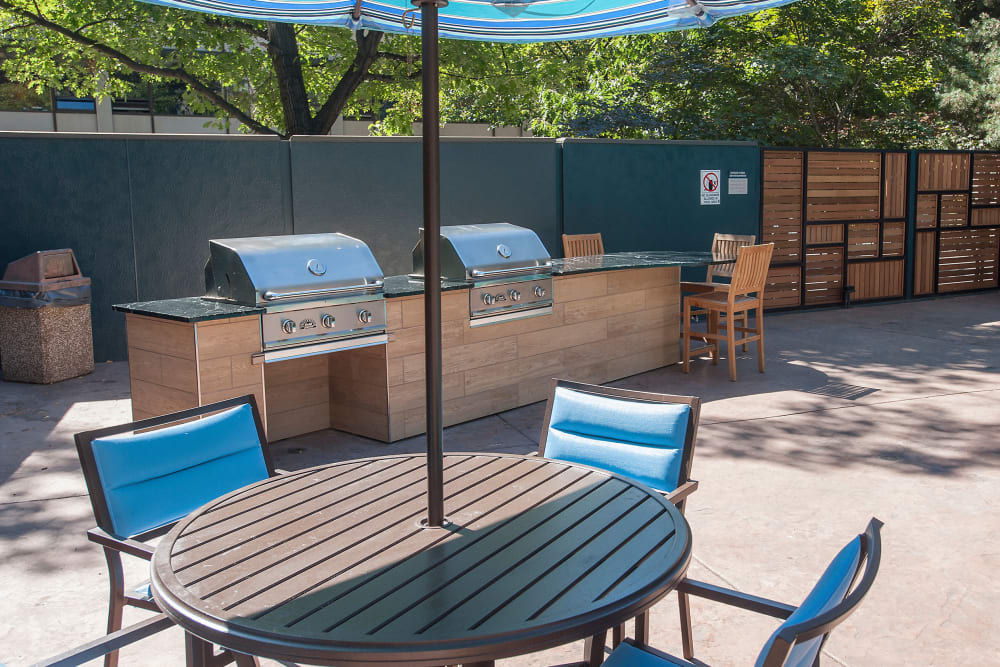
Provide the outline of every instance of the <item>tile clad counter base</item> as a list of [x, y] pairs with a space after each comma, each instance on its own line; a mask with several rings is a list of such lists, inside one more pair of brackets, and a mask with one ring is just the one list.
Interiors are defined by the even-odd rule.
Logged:
[[[389, 442], [425, 432], [423, 286], [402, 276], [387, 277], [385, 286], [389, 344], [260, 365], [251, 364], [251, 355], [261, 350], [259, 309], [205, 300], [198, 297], [118, 305], [115, 309], [126, 312], [133, 411], [136, 420], [250, 393], [256, 394], [270, 442], [330, 427]], [[443, 286], [442, 311], [444, 423], [452, 425], [546, 399], [551, 377], [602, 383], [675, 363], [679, 358], [679, 266], [710, 264], [705, 253], [657, 253], [649, 252], [555, 260], [553, 314], [471, 328], [468, 319], [468, 283], [450, 282]]]
[[[464, 290], [442, 294], [442, 312], [444, 424], [452, 425], [546, 399], [551, 377], [596, 383], [603, 383], [674, 363], [679, 359], [679, 267], [661, 267], [555, 276], [553, 290], [555, 301], [552, 314], [473, 328], [468, 322], [468, 292]], [[330, 411], [331, 427], [390, 442], [425, 432], [423, 299], [418, 295], [387, 300], [389, 344], [331, 355]]]

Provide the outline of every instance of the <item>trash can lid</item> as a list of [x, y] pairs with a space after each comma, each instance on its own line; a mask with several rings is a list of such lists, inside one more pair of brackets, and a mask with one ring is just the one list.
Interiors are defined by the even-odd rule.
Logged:
[[83, 277], [73, 251], [66, 249], [39, 251], [9, 263], [0, 282], [0, 289], [30, 291], [43, 291], [90, 284], [90, 279]]

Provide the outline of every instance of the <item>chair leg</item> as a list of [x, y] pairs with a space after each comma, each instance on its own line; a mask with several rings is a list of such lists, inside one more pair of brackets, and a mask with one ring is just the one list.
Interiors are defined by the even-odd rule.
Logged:
[[232, 653], [235, 664], [238, 667], [260, 667], [260, 663], [257, 657], [241, 653], [234, 652]]
[[678, 597], [683, 656], [686, 660], [690, 660], [694, 658], [692, 624], [691, 622], [689, 597], [687, 593], [678, 592]]
[[760, 337], [757, 342], [758, 362], [758, 368], [760, 373], [765, 373], [765, 367], [764, 339], [763, 326], [763, 316], [762, 307], [758, 306], [756, 310], [756, 329], [755, 333]]
[[735, 324], [733, 312], [727, 309], [727, 321], [730, 326], [727, 326], [727, 351], [730, 380], [736, 382], [736, 369], [735, 358], [736, 354], [735, 333]]
[[214, 662], [213, 657], [213, 647], [210, 643], [192, 634], [185, 632], [185, 643], [186, 667], [208, 667]]
[[648, 645], [650, 642], [650, 637], [649, 610], [640, 614], [635, 617], [635, 621], [634, 638], [637, 643], [644, 645]]
[[690, 351], [691, 329], [690, 323], [691, 315], [691, 305], [685, 298], [683, 308], [682, 357], [682, 371], [689, 374], [690, 366]]
[[[745, 328], [748, 328], [747, 322], [748, 322], [748, 311], [745, 311], [737, 317], [740, 322], [740, 325]], [[748, 350], [748, 343], [744, 342], [742, 345], [742, 352], [747, 354]]]
[[[717, 335], [719, 328], [719, 312], [713, 310], [708, 313], [709, 332]], [[719, 343], [718, 339], [714, 339], [711, 343], [712, 347], [711, 351], [712, 355], [712, 365], [718, 365], [720, 354]]]
[[599, 667], [604, 661], [604, 650], [607, 632], [603, 631], [595, 635], [587, 638], [585, 642], [583, 662], [591, 667]]
[[625, 624], [620, 624], [615, 626], [612, 630], [612, 638], [611, 647], [613, 651], [616, 648], [621, 644], [624, 639], [625, 635]]
[[[109, 573], [109, 608], [107, 628], [107, 635], [122, 629], [123, 613], [125, 603], [124, 592], [124, 576], [120, 552], [104, 546], [104, 551]], [[118, 667], [118, 650], [105, 654], [104, 667]]]

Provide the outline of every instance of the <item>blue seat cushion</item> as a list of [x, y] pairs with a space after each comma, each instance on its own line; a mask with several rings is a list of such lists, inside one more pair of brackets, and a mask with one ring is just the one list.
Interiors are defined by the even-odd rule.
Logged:
[[590, 465], [620, 474], [643, 483], [657, 490], [667, 492], [676, 489], [679, 483], [685, 438], [690, 417], [690, 407], [684, 404], [662, 403], [604, 396], [577, 391], [564, 387], [556, 387], [544, 453], [549, 458]]
[[251, 407], [243, 405], [202, 419], [142, 433], [127, 433], [98, 438], [92, 441], [92, 449], [111, 520], [113, 533], [120, 537], [130, 537], [176, 521], [207, 502], [248, 484], [269, 477]]
[[[862, 554], [861, 536], [858, 536], [844, 547], [831, 562], [817, 583], [802, 603], [772, 635], [763, 648], [756, 662], [756, 667], [761, 667], [778, 634], [786, 627], [813, 619], [843, 601], [846, 597], [859, 565]], [[814, 662], [820, 650], [823, 636], [793, 645], [785, 664], [786, 667], [810, 667]]]
[[624, 641], [614, 650], [602, 664], [602, 667], [693, 667], [692, 663], [665, 654], [659, 655], [654, 655]]

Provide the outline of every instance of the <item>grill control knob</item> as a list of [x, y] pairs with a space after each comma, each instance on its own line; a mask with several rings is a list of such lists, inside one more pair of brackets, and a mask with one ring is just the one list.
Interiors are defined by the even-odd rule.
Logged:
[[496, 297], [492, 294], [488, 293], [483, 293], [482, 298], [484, 304], [488, 306], [494, 305], [496, 301]]
[[359, 311], [357, 316], [359, 321], [363, 324], [370, 324], [373, 318], [373, 314], [369, 311], [365, 309]]
[[510, 289], [508, 293], [510, 300], [516, 302], [521, 299], [521, 295], [519, 291], [514, 289]]
[[333, 315], [327, 314], [323, 314], [321, 317], [321, 323], [323, 327], [330, 329], [334, 328], [335, 324], [335, 319]]
[[538, 286], [534, 286], [533, 291], [535, 297], [540, 298], [544, 297], [546, 295], [546, 291], [544, 287]]
[[281, 323], [281, 328], [284, 333], [291, 335], [297, 331], [297, 326], [295, 322], [291, 320], [287, 319], [283, 319]]

